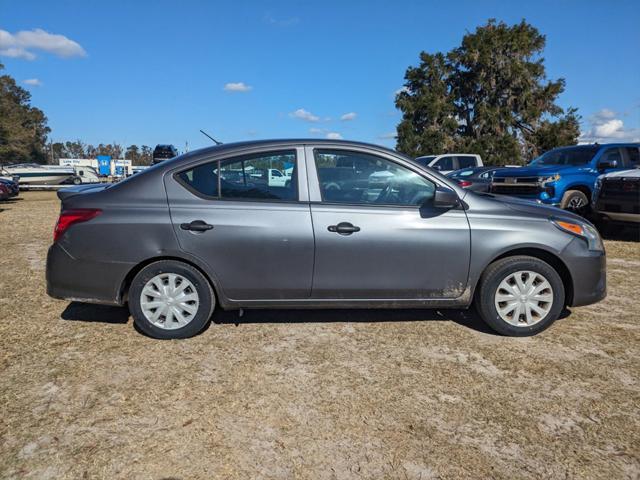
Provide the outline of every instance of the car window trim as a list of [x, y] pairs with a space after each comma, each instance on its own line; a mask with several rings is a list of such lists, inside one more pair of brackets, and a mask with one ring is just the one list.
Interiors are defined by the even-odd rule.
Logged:
[[216, 162], [218, 171], [220, 171], [221, 163], [237, 159], [243, 162], [243, 173], [245, 159], [258, 157], [264, 154], [267, 155], [271, 152], [277, 153], [286, 152], [294, 152], [296, 165], [297, 176], [300, 177], [300, 170], [301, 166], [300, 151], [304, 152], [298, 145], [282, 149], [273, 149], [241, 153], [234, 156], [226, 156], [215, 158], [211, 158], [188, 165], [183, 168], [173, 171], [170, 175], [178, 184], [194, 195], [204, 200], [217, 201], [252, 203], [303, 204], [308, 204], [309, 200], [301, 200], [301, 191], [299, 183], [299, 178], [296, 187], [297, 199], [292, 200], [280, 199], [240, 198], [221, 197], [221, 178], [218, 174], [218, 196], [212, 196], [204, 194], [195, 189], [181, 179], [180, 174], [203, 165]]

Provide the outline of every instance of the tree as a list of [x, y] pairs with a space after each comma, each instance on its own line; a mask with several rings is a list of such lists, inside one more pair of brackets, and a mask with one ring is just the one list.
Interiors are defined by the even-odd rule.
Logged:
[[125, 155], [125, 159], [131, 160], [133, 166], [134, 165], [138, 165], [140, 160], [140, 153], [139, 149], [137, 145], [130, 145], [126, 150]]
[[64, 149], [64, 153], [66, 158], [85, 158], [87, 149], [87, 147], [81, 140], [77, 140], [73, 142], [69, 141], [65, 142]]
[[481, 154], [487, 162], [496, 164], [519, 163], [555, 146], [577, 143], [579, 132], [579, 116], [573, 107], [565, 111], [555, 103], [565, 87], [565, 80], [547, 81], [542, 56], [546, 38], [524, 21], [512, 26], [493, 20], [464, 36], [461, 45], [447, 53], [421, 53], [419, 66], [406, 69], [404, 89], [396, 95], [396, 107], [401, 110], [403, 117], [397, 128], [398, 138], [397, 149], [411, 156], [415, 156], [456, 151]]
[[141, 148], [141, 152], [140, 165], [150, 165], [152, 161], [153, 150], [150, 146], [143, 145]]
[[[31, 97], [30, 93], [17, 85], [14, 79], [8, 75], [0, 75], [0, 163], [39, 162], [45, 162], [45, 147], [47, 135], [51, 131], [47, 125], [47, 119], [42, 111], [30, 105]], [[0, 64], [0, 71], [4, 69], [4, 65]]]

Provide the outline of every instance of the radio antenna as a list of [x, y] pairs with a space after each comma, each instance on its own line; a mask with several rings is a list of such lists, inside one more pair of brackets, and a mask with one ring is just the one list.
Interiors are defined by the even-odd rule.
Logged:
[[217, 140], [205, 132], [204, 130], [200, 129], [200, 132], [211, 140], [217, 145], [222, 145], [222, 142], [217, 141]]

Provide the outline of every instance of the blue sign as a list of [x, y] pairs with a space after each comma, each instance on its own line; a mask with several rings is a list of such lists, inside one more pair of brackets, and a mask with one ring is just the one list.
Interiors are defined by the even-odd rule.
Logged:
[[97, 156], [99, 170], [99, 174], [102, 175], [107, 175], [107, 176], [111, 174], [111, 157], [107, 155], [102, 155], [104, 156]]

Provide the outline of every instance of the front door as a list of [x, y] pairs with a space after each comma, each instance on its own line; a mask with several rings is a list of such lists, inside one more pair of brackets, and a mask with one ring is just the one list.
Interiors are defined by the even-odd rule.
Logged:
[[424, 176], [415, 168], [389, 156], [364, 151], [318, 148], [309, 147], [306, 154], [308, 169], [312, 216], [316, 245], [312, 297], [316, 299], [431, 299], [459, 297], [466, 290], [470, 253], [470, 232], [465, 212], [461, 209], [442, 210], [432, 207], [429, 202], [435, 193], [436, 182]]
[[[301, 149], [263, 152], [201, 163], [166, 178], [167, 193], [174, 230], [182, 250], [203, 260], [215, 275], [225, 294], [230, 300], [285, 300], [310, 298], [314, 249], [314, 240], [308, 201], [300, 202], [299, 173]], [[269, 181], [269, 169], [284, 170], [285, 165], [293, 165], [291, 181], [286, 184], [274, 186]]]

